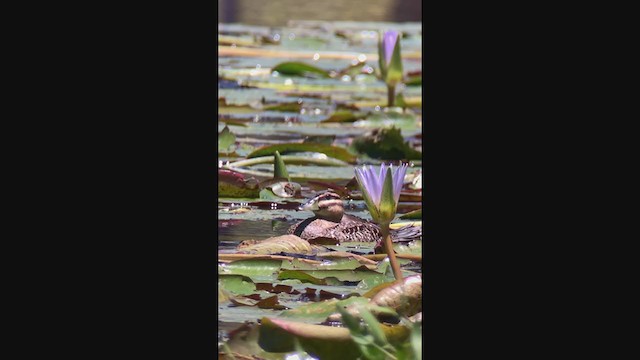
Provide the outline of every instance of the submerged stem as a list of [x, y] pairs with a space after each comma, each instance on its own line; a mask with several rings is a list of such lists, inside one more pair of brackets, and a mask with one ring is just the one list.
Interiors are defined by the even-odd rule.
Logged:
[[397, 281], [402, 281], [403, 279], [401, 269], [394, 251], [391, 237], [390, 235], [389, 224], [380, 224], [384, 248], [389, 258], [394, 275]]

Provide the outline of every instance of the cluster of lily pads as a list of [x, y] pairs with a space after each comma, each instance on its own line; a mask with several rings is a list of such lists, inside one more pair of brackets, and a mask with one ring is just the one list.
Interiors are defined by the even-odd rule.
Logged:
[[[292, 355], [302, 359], [412, 359], [421, 357], [421, 313], [422, 309], [421, 240], [406, 244], [391, 244], [388, 230], [404, 225], [402, 221], [421, 219], [421, 209], [397, 216], [398, 205], [404, 202], [421, 202], [422, 182], [420, 142], [421, 71], [401, 57], [400, 39], [420, 36], [415, 28], [407, 27], [399, 31], [375, 32], [360, 30], [359, 26], [377, 27], [381, 24], [300, 23], [293, 36], [282, 29], [221, 25], [219, 53], [226, 57], [219, 69], [219, 197], [244, 202], [244, 211], [255, 211], [258, 200], [285, 206], [289, 201], [298, 202], [320, 191], [330, 189], [347, 199], [366, 204], [371, 219], [380, 225], [387, 254], [373, 254], [374, 243], [323, 243], [305, 240], [292, 234], [240, 241], [234, 249], [218, 252], [218, 292], [220, 357], [227, 359], [284, 359]], [[347, 52], [330, 49], [344, 43], [363, 49], [351, 63], [343, 67], [335, 66]], [[367, 50], [375, 37], [378, 50], [378, 66], [374, 69], [365, 59], [375, 58]], [[299, 57], [312, 47], [312, 61], [273, 61], [273, 58]], [[261, 66], [246, 68], [247, 59], [259, 59]], [[415, 42], [410, 45], [410, 59], [416, 57]], [[307, 44], [301, 49], [295, 49], [295, 40]], [[321, 40], [308, 42], [310, 33]], [[223, 201], [220, 210], [230, 210]], [[334, 34], [332, 38], [322, 37], [324, 33]], [[309, 46], [321, 44], [322, 50]]]

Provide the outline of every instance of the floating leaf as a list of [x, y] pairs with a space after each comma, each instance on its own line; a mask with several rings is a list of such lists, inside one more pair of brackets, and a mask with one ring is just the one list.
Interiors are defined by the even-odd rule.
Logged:
[[275, 66], [272, 70], [284, 75], [299, 76], [309, 76], [313, 77], [316, 76], [320, 77], [329, 78], [329, 73], [325, 70], [319, 68], [305, 63], [299, 62], [285, 62], [279, 64]]
[[325, 319], [330, 315], [335, 312], [336, 305], [347, 306], [356, 303], [368, 303], [368, 299], [363, 297], [356, 296], [343, 300], [332, 299], [315, 303], [311, 303], [303, 305], [295, 309], [288, 310], [282, 314], [282, 317], [289, 318], [321, 321]]
[[[358, 260], [352, 259], [341, 258], [339, 259], [335, 259], [332, 261], [327, 260], [319, 264], [313, 264], [302, 262], [298, 259], [295, 259], [291, 262], [283, 262], [281, 269], [292, 270], [354, 270], [362, 266]], [[294, 236], [293, 234], [288, 236]]]
[[[302, 254], [310, 254], [314, 252], [315, 248], [307, 241], [295, 235], [282, 235], [284, 236], [273, 237], [255, 244], [254, 245], [239, 247], [239, 253], [256, 254], [276, 254], [282, 252]], [[288, 264], [286, 261], [284, 265]]]
[[398, 217], [401, 219], [422, 219], [422, 209], [418, 209], [413, 211], [412, 211]]
[[253, 293], [256, 289], [256, 285], [252, 282], [250, 278], [240, 275], [219, 275], [219, 287], [224, 290], [229, 291], [237, 295], [245, 295]]
[[302, 108], [302, 104], [297, 102], [292, 102], [290, 103], [283, 103], [272, 105], [267, 106], [263, 108], [263, 110], [268, 111], [290, 112], [294, 112], [296, 113], [300, 112], [301, 108]]
[[334, 278], [340, 281], [361, 282], [360, 289], [366, 289], [388, 281], [392, 279], [394, 275], [386, 273], [386, 268], [388, 265], [388, 261], [386, 261], [386, 266], [384, 266], [385, 272], [382, 273], [370, 270], [363, 266], [354, 270], [285, 270], [281, 271], [278, 277], [280, 279], [298, 279], [316, 284], [328, 284], [329, 278]]
[[286, 308], [278, 303], [278, 295], [273, 296], [259, 300], [255, 300], [250, 298], [242, 297], [238, 297], [230, 299], [232, 303], [238, 306], [256, 306], [262, 309], [273, 309], [280, 310]]
[[395, 250], [397, 255], [411, 255], [409, 254], [418, 255], [422, 255], [422, 240], [416, 240], [405, 244], [401, 243], [397, 243], [393, 246]]
[[218, 197], [241, 198], [254, 198], [258, 196], [260, 190], [258, 181], [253, 178], [246, 178], [243, 174], [233, 171], [225, 169], [218, 169]]
[[422, 310], [422, 275], [416, 275], [405, 278], [402, 282], [399, 282], [380, 291], [371, 299], [371, 303], [378, 306], [393, 308], [399, 315], [406, 316], [410, 316], [414, 315]]
[[275, 144], [259, 148], [247, 156], [247, 158], [252, 158], [264, 156], [274, 155], [277, 150], [282, 154], [294, 152], [305, 152], [307, 151], [323, 153], [330, 157], [344, 161], [348, 163], [356, 163], [356, 157], [345, 148], [335, 146], [312, 143], [287, 143], [283, 144]]
[[323, 279], [317, 278], [303, 271], [293, 270], [283, 270], [278, 274], [278, 279], [295, 279], [300, 280], [304, 282], [307, 282], [318, 285], [325, 285], [328, 283]]
[[[362, 356], [358, 346], [354, 343], [349, 330], [345, 328], [308, 324], [266, 317], [261, 319], [260, 333], [258, 342], [262, 349], [271, 352], [286, 352], [295, 350], [295, 338], [306, 352], [321, 359], [333, 359], [337, 360], [356, 359]], [[402, 344], [409, 338], [409, 331], [404, 325], [390, 326], [380, 325], [382, 331], [391, 344]]]
[[341, 110], [333, 113], [330, 117], [320, 122], [325, 123], [337, 123], [354, 122], [365, 117], [365, 113], [356, 113], [346, 110]]
[[270, 282], [277, 279], [277, 275], [280, 269], [283, 260], [252, 259], [250, 260], [240, 260], [225, 264], [218, 264], [218, 274], [223, 275], [223, 274], [234, 275], [243, 275], [248, 277], [255, 282], [258, 281], [263, 281]]

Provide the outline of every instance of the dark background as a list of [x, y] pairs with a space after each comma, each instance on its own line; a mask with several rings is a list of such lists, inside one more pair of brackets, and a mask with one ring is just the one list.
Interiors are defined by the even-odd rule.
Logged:
[[[217, 353], [216, 318], [216, 110], [215, 106], [217, 18], [214, 4], [111, 2], [107, 5], [87, 4], [80, 6], [52, 4], [24, 10], [29, 16], [9, 33], [21, 47], [4, 55], [16, 63], [8, 68], [18, 78], [7, 96], [26, 93], [29, 101], [14, 105], [4, 123], [24, 126], [22, 133], [6, 130], [7, 137], [26, 136], [6, 154], [20, 159], [20, 169], [5, 172], [7, 178], [20, 177], [19, 185], [7, 187], [7, 195], [19, 198], [15, 205], [6, 205], [10, 214], [28, 214], [25, 225], [9, 221], [5, 246], [21, 246], [19, 250], [4, 250], [7, 258], [25, 257], [5, 274], [21, 286], [3, 291], [7, 297], [20, 299], [8, 309], [19, 319], [9, 327], [14, 335], [27, 334], [29, 340], [17, 353], [28, 355], [33, 351], [68, 358], [126, 358], [213, 359]], [[594, 143], [604, 121], [602, 99], [591, 94], [599, 88], [594, 79], [604, 66], [593, 59], [603, 44], [586, 32], [594, 27], [591, 16], [575, 16], [577, 8], [561, 9], [559, 5], [435, 4], [423, 7], [424, 75], [425, 262], [425, 355], [438, 359], [457, 359], [469, 354], [497, 359], [564, 356], [573, 357], [580, 351], [594, 354], [600, 343], [592, 341], [594, 312], [603, 311], [603, 305], [593, 301], [594, 293], [605, 292], [592, 272], [602, 268], [597, 254], [583, 255], [596, 224], [584, 214], [594, 207], [589, 201], [598, 184], [585, 184], [603, 169], [592, 164], [594, 157], [584, 155]]]

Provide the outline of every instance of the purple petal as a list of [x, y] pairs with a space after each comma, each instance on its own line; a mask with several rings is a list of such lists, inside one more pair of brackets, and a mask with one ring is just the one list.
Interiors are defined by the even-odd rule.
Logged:
[[377, 188], [377, 177], [373, 173], [373, 169], [365, 165], [361, 168], [356, 168], [356, 171], [359, 175], [362, 182], [361, 184], [368, 194], [370, 198], [377, 207], [379, 204], [380, 198], [380, 194]]
[[381, 197], [383, 183], [380, 179], [377, 173], [377, 169], [372, 166], [368, 167], [368, 175], [370, 179], [371, 183], [371, 188], [370, 195], [372, 199], [376, 206], [379, 206]]
[[393, 179], [394, 187], [394, 197], [396, 205], [398, 203], [404, 180], [404, 179], [408, 166], [407, 164], [403, 164], [396, 168]]
[[384, 163], [382, 163], [380, 168], [378, 176], [379, 180], [380, 194], [382, 193], [382, 189], [384, 185], [384, 183], [386, 176], [388, 166]]
[[388, 66], [391, 60], [393, 53], [399, 34], [397, 31], [386, 31], [383, 36], [383, 45], [385, 61], [386, 65]]

